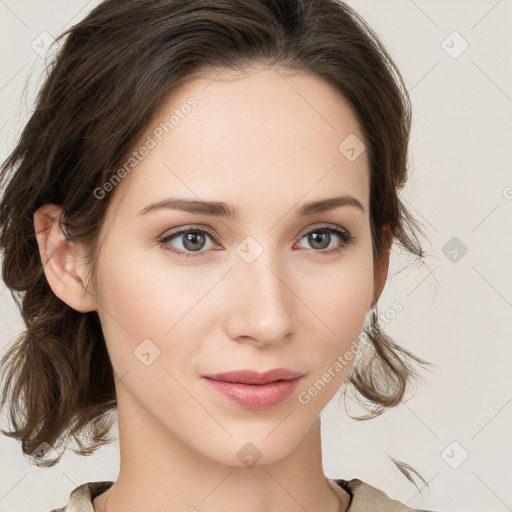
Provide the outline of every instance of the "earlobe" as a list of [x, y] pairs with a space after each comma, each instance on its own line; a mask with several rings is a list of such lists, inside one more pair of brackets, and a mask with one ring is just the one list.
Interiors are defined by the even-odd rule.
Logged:
[[393, 241], [393, 230], [388, 226], [384, 226], [385, 236], [385, 246], [382, 252], [382, 256], [381, 261], [376, 264], [374, 268], [374, 298], [372, 304], [372, 309], [376, 305], [384, 288], [385, 284], [387, 280], [389, 264], [390, 252]]
[[84, 271], [83, 265], [80, 261], [80, 247], [69, 241], [61, 228], [59, 220], [63, 217], [63, 210], [58, 206], [51, 204], [45, 204], [36, 211], [33, 216], [36, 239], [47, 282], [57, 297], [74, 309], [81, 312], [86, 312], [97, 310], [96, 303], [92, 297], [85, 292], [82, 276]]

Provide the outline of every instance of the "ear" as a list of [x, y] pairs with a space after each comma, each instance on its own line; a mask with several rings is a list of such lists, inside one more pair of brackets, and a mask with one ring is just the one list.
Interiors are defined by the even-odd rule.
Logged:
[[85, 268], [80, 259], [82, 252], [82, 247], [77, 244], [68, 241], [61, 228], [58, 220], [63, 219], [63, 210], [58, 206], [51, 204], [45, 204], [36, 211], [33, 216], [36, 238], [46, 278], [55, 295], [75, 310], [82, 312], [97, 311], [97, 305], [93, 298], [85, 292], [82, 277], [85, 273]]
[[393, 241], [393, 231], [388, 225], [383, 228], [385, 235], [385, 243], [383, 248], [381, 261], [374, 266], [374, 298], [372, 304], [372, 308], [376, 305], [383, 290], [387, 279], [389, 263], [390, 252]]

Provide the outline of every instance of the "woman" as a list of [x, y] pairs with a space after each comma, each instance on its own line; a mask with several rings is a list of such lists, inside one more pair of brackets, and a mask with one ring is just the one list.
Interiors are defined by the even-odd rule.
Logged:
[[399, 72], [372, 30], [349, 6], [334, 0], [198, 0], [106, 0], [70, 30], [39, 96], [37, 106], [17, 145], [1, 169], [6, 188], [0, 207], [4, 281], [17, 296], [27, 329], [2, 359], [3, 403], [11, 396], [10, 416], [14, 429], [4, 433], [21, 441], [24, 453], [49, 466], [58, 463], [61, 454], [51, 456], [74, 438], [84, 456], [108, 442], [108, 413], [117, 409], [121, 465], [116, 482], [88, 482], [74, 489], [62, 511], [236, 510], [242, 504], [246, 510], [401, 511], [412, 510], [360, 479], [329, 479], [323, 474], [319, 414], [342, 385], [350, 384], [372, 417], [400, 403], [421, 359], [397, 345], [381, 331], [376, 307], [387, 278], [389, 255], [393, 240], [420, 259], [419, 226], [397, 195], [406, 182], [410, 104]]

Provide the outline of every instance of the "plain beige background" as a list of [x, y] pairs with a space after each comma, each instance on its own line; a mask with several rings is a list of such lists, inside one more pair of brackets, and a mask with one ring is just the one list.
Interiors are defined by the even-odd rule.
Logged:
[[[413, 101], [414, 117], [411, 145], [411, 179], [403, 198], [427, 228], [431, 244], [424, 245], [431, 255], [424, 266], [392, 273], [406, 264], [397, 252], [392, 257], [390, 277], [378, 307], [382, 313], [398, 300], [404, 308], [387, 326], [387, 332], [405, 347], [436, 364], [433, 372], [424, 376], [411, 400], [377, 419], [360, 423], [348, 419], [335, 397], [322, 414], [324, 466], [327, 477], [360, 478], [411, 506], [449, 512], [497, 512], [512, 510], [512, 436], [512, 384], [511, 380], [512, 284], [510, 265], [512, 258], [512, 180], [511, 167], [512, 103], [511, 36], [512, 2], [508, 0], [352, 0], [352, 4], [378, 32], [402, 71]], [[5, 160], [25, 122], [44, 62], [42, 56], [48, 41], [79, 20], [97, 4], [98, 0], [0, 0], [0, 160]], [[0, 512], [46, 512], [67, 503], [70, 491], [83, 482], [116, 479], [120, 459], [116, 442], [88, 458], [79, 458], [68, 452], [60, 464], [50, 469], [38, 468], [23, 456], [18, 443], [0, 434]], [[0, 355], [23, 327], [9, 292], [0, 282]], [[420, 493], [392, 467], [388, 454], [415, 467], [431, 484]], [[22, 87], [31, 75], [27, 104], [22, 98]], [[0, 413], [0, 427], [7, 428], [6, 417]]]

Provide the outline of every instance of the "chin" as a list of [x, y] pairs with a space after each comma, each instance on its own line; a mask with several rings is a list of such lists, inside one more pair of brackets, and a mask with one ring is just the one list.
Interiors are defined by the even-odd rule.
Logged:
[[284, 428], [285, 421], [279, 426], [274, 422], [271, 427], [264, 423], [264, 428], [254, 429], [250, 434], [247, 430], [244, 435], [238, 437], [231, 432], [234, 436], [222, 442], [212, 440], [216, 447], [215, 451], [211, 452], [211, 446], [202, 452], [217, 463], [234, 468], [244, 468], [259, 467], [274, 464], [286, 458], [296, 447], [303, 437], [297, 431], [295, 436]]

